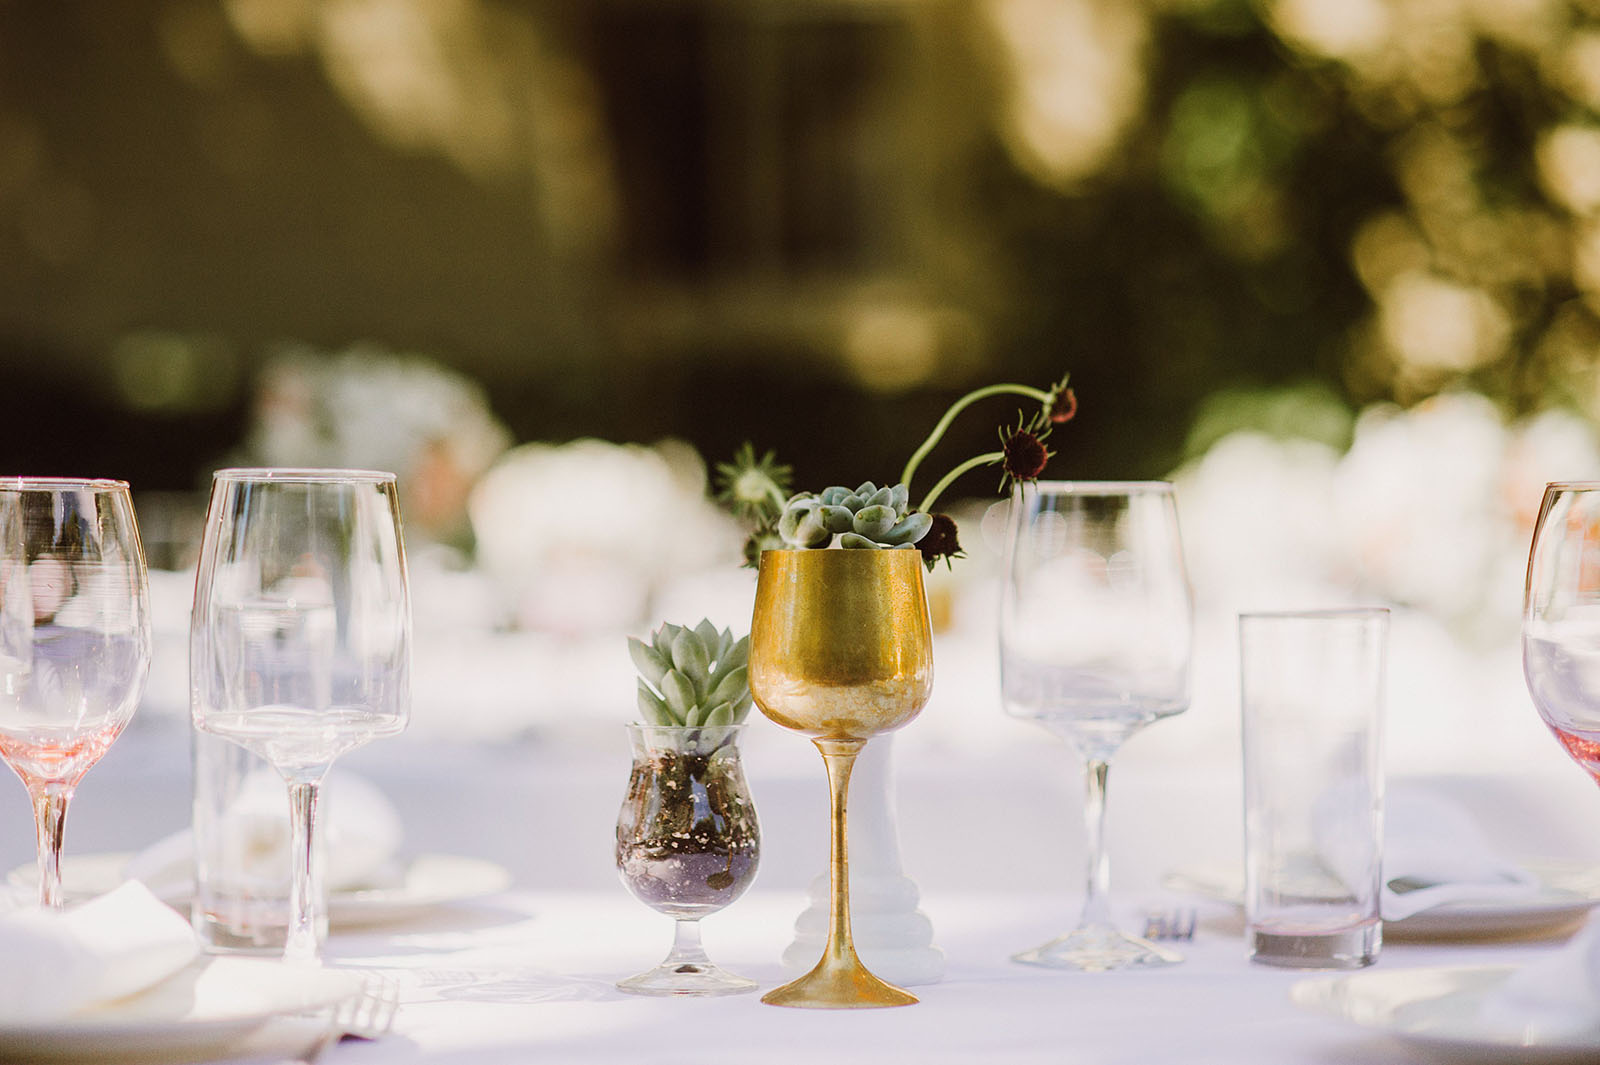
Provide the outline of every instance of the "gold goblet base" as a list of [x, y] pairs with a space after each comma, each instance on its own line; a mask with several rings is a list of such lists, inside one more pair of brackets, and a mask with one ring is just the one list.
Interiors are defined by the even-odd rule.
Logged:
[[825, 955], [810, 972], [763, 995], [760, 1001], [770, 1005], [800, 1008], [827, 1009], [883, 1008], [916, 1004], [919, 1000], [911, 993], [887, 983], [870, 972], [855, 958], [841, 959]]

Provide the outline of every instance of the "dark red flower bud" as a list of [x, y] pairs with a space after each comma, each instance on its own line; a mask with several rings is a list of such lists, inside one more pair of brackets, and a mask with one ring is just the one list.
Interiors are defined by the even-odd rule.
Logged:
[[1019, 429], [1006, 436], [1002, 447], [1003, 455], [1002, 465], [1005, 475], [1013, 481], [1032, 481], [1037, 479], [1043, 472], [1051, 453], [1038, 436], [1027, 430]]
[[954, 519], [947, 514], [940, 513], [932, 515], [932, 523], [926, 534], [916, 544], [929, 568], [942, 557], [947, 563], [954, 558], [964, 557], [958, 539], [958, 528]]
[[1077, 412], [1077, 402], [1074, 390], [1068, 388], [1061, 393], [1050, 415], [1051, 422], [1057, 424], [1064, 423], [1071, 420]]

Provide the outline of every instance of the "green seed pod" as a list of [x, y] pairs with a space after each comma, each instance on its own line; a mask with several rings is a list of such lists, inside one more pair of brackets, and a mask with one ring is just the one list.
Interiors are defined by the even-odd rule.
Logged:
[[696, 693], [692, 683], [681, 673], [675, 669], [670, 671], [664, 676], [661, 689], [667, 705], [677, 719], [686, 721], [688, 713], [696, 705]]
[[932, 524], [932, 516], [921, 512], [913, 512], [904, 518], [879, 539], [884, 542], [896, 546], [913, 546], [926, 535]]
[[855, 516], [850, 509], [844, 506], [832, 505], [823, 505], [820, 509], [823, 522], [830, 533], [841, 533], [851, 531]]
[[705, 649], [696, 633], [692, 630], [686, 628], [681, 630], [674, 640], [672, 657], [674, 667], [691, 681], [697, 694], [705, 690], [709, 677], [709, 660]]
[[706, 696], [706, 702], [713, 705], [725, 702], [731, 703], [736, 700], [741, 692], [748, 689], [748, 666], [742, 665], [730, 671]]
[[659, 686], [664, 675], [671, 666], [669, 660], [652, 647], [633, 637], [628, 637], [628, 646], [630, 657], [644, 679], [654, 686]]
[[854, 516], [852, 531], [858, 535], [878, 541], [896, 525], [896, 514], [888, 507], [880, 504], [867, 506], [858, 511]]
[[655, 694], [642, 679], [638, 681], [637, 704], [641, 716], [646, 724], [662, 726], [670, 726], [680, 724], [662, 699]]

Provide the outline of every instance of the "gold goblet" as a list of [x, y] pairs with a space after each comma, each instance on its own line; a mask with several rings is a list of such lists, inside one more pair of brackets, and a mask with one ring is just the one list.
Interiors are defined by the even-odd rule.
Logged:
[[812, 737], [827, 766], [831, 795], [830, 915], [828, 940], [820, 961], [809, 973], [762, 996], [767, 1004], [815, 1008], [868, 1008], [914, 1004], [916, 997], [877, 978], [861, 963], [853, 943], [850, 924], [846, 815], [849, 778], [858, 753], [870, 736], [905, 725], [921, 711], [932, 689], [931, 633], [920, 552], [913, 550], [766, 550], [761, 557], [750, 644], [749, 683], [756, 705], [776, 724]]

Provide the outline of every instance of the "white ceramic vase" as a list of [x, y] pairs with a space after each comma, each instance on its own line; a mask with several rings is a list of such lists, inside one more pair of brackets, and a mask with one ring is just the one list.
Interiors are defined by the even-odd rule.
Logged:
[[[933, 945], [933, 925], [918, 908], [919, 888], [902, 870], [894, 801], [892, 755], [893, 733], [878, 735], [865, 744], [851, 774], [848, 799], [848, 848], [852, 932], [857, 952], [868, 969], [890, 983], [901, 986], [936, 983], [944, 973], [944, 953]], [[830, 901], [829, 874], [825, 871], [809, 885], [809, 906], [797, 917], [795, 939], [784, 952], [782, 962], [787, 971], [801, 974], [815, 965], [826, 944]]]

